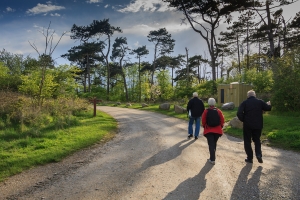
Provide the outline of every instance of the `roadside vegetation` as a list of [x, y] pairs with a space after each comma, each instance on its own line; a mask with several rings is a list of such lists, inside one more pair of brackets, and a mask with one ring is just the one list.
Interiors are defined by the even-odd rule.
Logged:
[[[57, 93], [56, 89], [43, 91], [42, 94], [51, 96], [52, 98], [45, 98], [36, 94], [32, 96], [13, 91], [0, 91], [0, 182], [4, 180], [8, 177], [38, 165], [46, 164], [52, 162], [57, 162], [76, 151], [100, 142], [104, 142], [113, 137], [117, 127], [116, 121], [110, 116], [99, 111], [96, 117], [93, 117], [93, 113], [88, 100], [74, 96], [75, 90], [65, 91], [66, 86], [60, 83], [60, 93]], [[34, 78], [30, 78], [31, 83], [27, 85], [28, 91], [34, 91], [35, 85]], [[49, 86], [48, 84], [44, 84], [45, 87]]]
[[98, 111], [97, 116], [93, 118], [93, 111], [84, 111], [78, 112], [70, 119], [64, 122], [60, 121], [60, 127], [56, 127], [58, 122], [48, 115], [50, 122], [42, 128], [33, 128], [21, 131], [17, 125], [13, 124], [8, 128], [0, 130], [0, 182], [8, 177], [38, 165], [46, 164], [52, 162], [57, 162], [76, 151], [100, 142], [105, 142], [113, 137], [117, 127], [116, 121], [110, 116], [104, 113]]

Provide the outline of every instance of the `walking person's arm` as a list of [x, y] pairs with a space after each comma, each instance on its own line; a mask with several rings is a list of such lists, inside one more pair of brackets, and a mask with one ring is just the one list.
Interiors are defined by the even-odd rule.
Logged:
[[204, 110], [204, 111], [201, 118], [202, 126], [204, 129], [206, 125], [206, 120], [207, 110]]
[[222, 128], [224, 127], [225, 119], [223, 114], [221, 110], [218, 109], [218, 113], [220, 117], [220, 124]]
[[266, 102], [266, 103], [262, 101], [263, 103], [263, 111], [271, 111], [272, 108], [271, 103], [270, 101]]
[[237, 115], [238, 119], [242, 122], [244, 122], [244, 114], [245, 102], [246, 101], [242, 102], [238, 108]]

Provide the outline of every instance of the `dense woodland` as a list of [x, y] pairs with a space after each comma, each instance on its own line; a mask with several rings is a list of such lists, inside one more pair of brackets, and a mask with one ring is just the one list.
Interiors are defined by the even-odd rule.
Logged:
[[[51, 22], [41, 33], [45, 38], [45, 47], [44, 52], [39, 52], [33, 42], [29, 44], [39, 54], [37, 59], [27, 56], [11, 53], [3, 49], [0, 53], [0, 113], [1, 117], [0, 128], [12, 120], [23, 124], [36, 122], [38, 117], [35, 113], [46, 113], [56, 117], [56, 121], [63, 123], [79, 110], [86, 109], [87, 104], [82, 99], [96, 97], [103, 100], [112, 101], [134, 102], [153, 101], [175, 101], [189, 98], [193, 91], [198, 91], [202, 98], [217, 97], [217, 85], [236, 81], [253, 85], [260, 98], [271, 101], [277, 111], [300, 111], [300, 31], [300, 12], [295, 14], [292, 19], [284, 19], [284, 5], [293, 3], [296, 1], [280, 0], [254, 0], [237, 1], [227, 0], [201, 1], [175, 0], [162, 0], [175, 9], [182, 12], [184, 17], [183, 21], [190, 24], [193, 30], [199, 34], [199, 40], [204, 40], [207, 45], [207, 52], [203, 55], [189, 56], [188, 45], [185, 55], [174, 55], [173, 50], [176, 43], [171, 34], [164, 27], [149, 32], [148, 37], [149, 44], [154, 44], [154, 55], [150, 55], [146, 44], [135, 49], [128, 48], [126, 35], [114, 38], [114, 33], [122, 33], [122, 27], [115, 27], [106, 19], [93, 21], [89, 24], [77, 25], [70, 27], [71, 39], [80, 43], [61, 56], [69, 60], [72, 64], [56, 66], [52, 58], [52, 54], [65, 33], [63, 33], [58, 41], [53, 41], [55, 32], [50, 29]], [[218, 31], [219, 23], [227, 23], [227, 31]], [[144, 61], [146, 56], [153, 56], [153, 62]], [[41, 117], [39, 124], [45, 123], [46, 118]]]

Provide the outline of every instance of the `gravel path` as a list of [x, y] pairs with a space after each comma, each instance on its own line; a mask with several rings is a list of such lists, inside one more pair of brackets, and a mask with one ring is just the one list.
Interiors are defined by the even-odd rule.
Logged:
[[115, 138], [103, 145], [98, 144], [90, 148], [78, 152], [60, 162], [38, 167], [12, 177], [0, 184], [0, 199], [49, 199], [58, 200], [62, 199], [75, 200], [124, 200], [133, 199], [139, 200], [168, 199], [172, 200], [221, 199], [241, 199], [245, 200], [252, 199], [291, 199], [300, 200], [300, 155], [296, 153], [262, 146], [264, 163], [260, 164], [255, 159], [253, 164], [248, 164], [244, 162], [245, 155], [242, 141], [227, 135], [222, 136], [218, 142], [216, 165], [212, 165], [206, 161], [209, 156], [206, 138], [201, 135], [198, 140], [187, 140], [187, 121], [174, 118], [155, 113], [132, 109], [113, 107], [101, 107], [99, 109], [110, 114], [119, 122], [119, 132]]

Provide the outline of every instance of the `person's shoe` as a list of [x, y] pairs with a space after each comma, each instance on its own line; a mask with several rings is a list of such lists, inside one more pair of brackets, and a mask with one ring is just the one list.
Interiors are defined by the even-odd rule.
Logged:
[[199, 137], [195, 136], [195, 140], [199, 139], [197, 138]]
[[253, 163], [253, 162], [252, 158], [251, 160], [249, 159], [245, 159], [245, 162], [249, 163]]
[[259, 163], [263, 163], [262, 157], [261, 156], [257, 156], [257, 159]]
[[189, 136], [188, 134], [188, 139], [192, 138], [193, 136], [191, 133]]
[[212, 164], [213, 165], [215, 165], [215, 161], [210, 161], [212, 160], [208, 159], [208, 162]]

